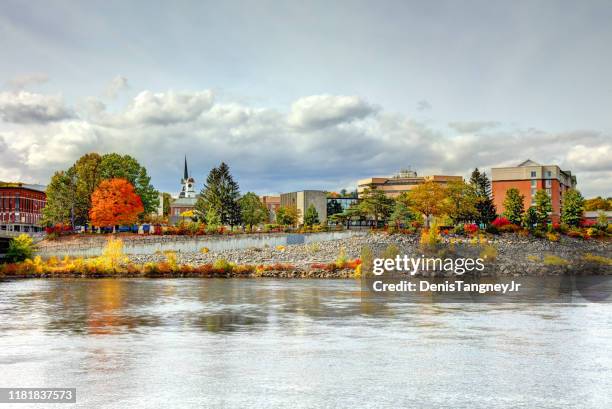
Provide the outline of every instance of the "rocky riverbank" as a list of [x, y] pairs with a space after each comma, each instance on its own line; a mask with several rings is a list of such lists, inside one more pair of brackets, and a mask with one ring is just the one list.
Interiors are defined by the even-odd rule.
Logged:
[[[459, 257], [484, 258], [485, 268], [483, 275], [501, 274], [506, 275], [595, 274], [612, 274], [611, 245], [609, 241], [587, 240], [564, 237], [554, 243], [548, 240], [509, 234], [489, 237], [478, 241], [470, 238], [444, 238], [444, 242], [432, 249], [423, 248], [419, 242], [419, 237], [415, 235], [368, 234], [339, 240], [317, 243], [213, 252], [176, 252], [177, 262], [181, 264], [201, 265], [223, 259], [238, 265], [260, 265], [287, 264], [295, 266], [296, 270], [317, 270], [317, 266], [335, 262], [340, 256], [350, 260], [360, 258], [364, 247], [370, 248], [374, 257], [386, 257], [395, 254], [417, 257], [424, 255], [431, 257], [452, 258]], [[154, 262], [162, 262], [167, 259], [167, 254], [160, 253], [151, 255], [130, 255], [130, 261], [139, 264]]]

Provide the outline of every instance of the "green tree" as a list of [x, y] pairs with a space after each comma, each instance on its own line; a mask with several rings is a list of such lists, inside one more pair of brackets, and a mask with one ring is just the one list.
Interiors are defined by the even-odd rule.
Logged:
[[144, 209], [144, 213], [156, 213], [159, 206], [159, 192], [154, 188], [150, 182], [151, 178], [148, 175], [146, 170], [136, 159], [129, 155], [122, 155], [115, 153], [102, 155], [100, 163], [100, 178], [103, 180], [118, 178], [125, 179], [133, 185], [136, 193], [141, 199]]
[[534, 205], [538, 220], [539, 227], [545, 227], [550, 219], [550, 214], [552, 211], [552, 207], [551, 198], [545, 190], [541, 189], [536, 192], [534, 200], [535, 204]]
[[9, 247], [6, 255], [6, 259], [10, 262], [20, 262], [26, 259], [31, 259], [33, 255], [34, 251], [34, 246], [32, 238], [26, 234], [22, 234], [12, 239], [9, 243]]
[[522, 216], [524, 212], [524, 196], [520, 193], [518, 189], [514, 188], [509, 188], [506, 192], [505, 198], [503, 203], [504, 209], [503, 216], [507, 218], [512, 224], [520, 225], [522, 220]]
[[222, 224], [226, 224], [232, 227], [240, 223], [240, 207], [238, 203], [238, 199], [240, 195], [238, 185], [233, 179], [230, 173], [228, 165], [223, 162], [218, 167], [211, 170], [202, 189], [195, 206], [197, 211], [201, 214], [207, 215], [209, 211], [215, 212]]
[[480, 172], [478, 168], [475, 168], [471, 175], [470, 179], [470, 183], [475, 189], [478, 196], [483, 197], [490, 197], [491, 193], [491, 183], [485, 172]]
[[288, 226], [294, 226], [297, 224], [300, 214], [299, 210], [294, 206], [280, 206], [276, 211], [276, 219], [278, 224]]
[[248, 192], [238, 200], [241, 211], [241, 218], [243, 223], [248, 226], [251, 231], [252, 227], [266, 221], [268, 218], [268, 210], [255, 193], [251, 192]]
[[210, 227], [217, 227], [222, 224], [218, 214], [214, 209], [210, 208], [206, 213], [204, 217], [206, 224]]
[[76, 203], [76, 197], [75, 192], [76, 188], [74, 178], [68, 172], [62, 171], [58, 171], [53, 175], [49, 184], [46, 189], [46, 198], [47, 202], [42, 211], [42, 225], [70, 224], [72, 216]]
[[74, 177], [76, 190], [75, 193], [75, 204], [72, 218], [73, 225], [85, 225], [89, 219], [89, 212], [91, 208], [91, 197], [101, 180], [100, 170], [101, 156], [96, 153], [88, 153], [79, 158], [77, 161], [67, 172], [72, 177]]
[[319, 216], [317, 211], [314, 205], [311, 203], [306, 210], [304, 214], [304, 224], [307, 226], [312, 226], [319, 223]]
[[386, 219], [391, 214], [394, 204], [394, 200], [386, 196], [384, 192], [378, 189], [372, 189], [366, 188], [362, 195], [362, 199], [358, 206], [363, 214], [374, 217], [373, 218], [377, 226], [380, 219]]
[[412, 210], [407, 206], [405, 202], [400, 200], [396, 200], [393, 211], [390, 216], [389, 221], [394, 224], [398, 229], [402, 225], [406, 225], [415, 220], [416, 220], [416, 216]]
[[339, 200], [335, 199], [328, 200], [327, 203], [327, 213], [329, 216], [343, 212], [342, 206]]
[[585, 201], [580, 192], [574, 189], [570, 189], [564, 193], [563, 197], [561, 213], [561, 221], [566, 224], [572, 226], [579, 226], [583, 217]]
[[478, 199], [477, 191], [475, 187], [462, 181], [451, 181], [446, 185], [445, 212], [451, 219], [453, 223], [472, 221], [477, 219], [478, 217], [476, 206]]
[[530, 206], [525, 212], [523, 216], [523, 226], [529, 229], [533, 229], [534, 227], [538, 222], [538, 218], [537, 213], [534, 207]]
[[476, 219], [477, 223], [487, 224], [491, 223], [496, 217], [496, 208], [492, 199], [491, 198], [491, 183], [485, 172], [481, 173], [476, 167], [472, 174], [470, 180], [470, 185], [475, 189], [477, 196], [475, 204], [475, 208], [477, 216]]

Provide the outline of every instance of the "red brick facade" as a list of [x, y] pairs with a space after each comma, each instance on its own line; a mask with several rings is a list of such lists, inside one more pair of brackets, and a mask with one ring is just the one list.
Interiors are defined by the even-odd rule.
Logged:
[[39, 231], [42, 211], [46, 203], [46, 193], [19, 183], [5, 184], [0, 185], [0, 229], [11, 231]]

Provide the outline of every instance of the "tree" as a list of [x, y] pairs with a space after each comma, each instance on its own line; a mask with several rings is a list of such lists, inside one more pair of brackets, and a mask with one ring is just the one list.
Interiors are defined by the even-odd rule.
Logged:
[[523, 226], [529, 229], [533, 229], [534, 227], [538, 222], [538, 218], [537, 213], [534, 207], [532, 206], [525, 211], [523, 218]]
[[481, 173], [478, 168], [475, 168], [471, 175], [470, 181], [470, 185], [474, 187], [478, 196], [483, 197], [490, 197], [491, 193], [491, 183], [485, 172]]
[[306, 210], [304, 214], [304, 224], [307, 226], [312, 226], [319, 223], [319, 216], [317, 211], [314, 205], [311, 203]]
[[580, 192], [574, 189], [566, 191], [563, 198], [561, 213], [561, 221], [566, 224], [572, 226], [579, 226], [583, 217], [585, 201]]
[[327, 213], [329, 216], [343, 212], [343, 209], [341, 204], [340, 201], [334, 198], [335, 199], [328, 200], [327, 203]]
[[394, 203], [393, 199], [387, 197], [383, 191], [375, 188], [372, 189], [366, 188], [362, 195], [362, 199], [358, 206], [363, 214], [370, 216], [372, 216], [377, 227], [378, 224], [378, 220], [388, 218], [392, 211]]
[[546, 226], [548, 222], [552, 211], [552, 207], [551, 198], [545, 190], [541, 189], [536, 192], [534, 200], [535, 205], [534, 205], [538, 220], [538, 226], [542, 227]]
[[101, 182], [92, 195], [92, 207], [90, 213], [90, 218], [93, 225], [100, 227], [131, 224], [136, 222], [140, 213], [142, 213], [144, 209], [142, 201], [135, 191], [133, 185], [124, 179], [109, 179]]
[[605, 199], [600, 196], [593, 198], [585, 200], [585, 207], [584, 205], [586, 211], [595, 211], [599, 210], [608, 211], [612, 210], [612, 198]]
[[419, 185], [414, 189], [410, 191], [410, 197], [412, 201], [412, 208], [425, 217], [427, 226], [429, 226], [429, 218], [432, 216], [438, 216], [444, 213], [445, 208], [443, 202], [446, 196], [445, 187], [438, 183], [432, 181], [428, 181]]
[[261, 223], [268, 219], [268, 210], [255, 193], [251, 192], [248, 192], [238, 200], [241, 211], [241, 218], [243, 223], [248, 226], [251, 231], [252, 227]]
[[196, 209], [200, 214], [207, 215], [209, 211], [215, 212], [222, 224], [227, 224], [232, 227], [240, 223], [240, 207], [238, 204], [238, 199], [240, 195], [238, 185], [233, 179], [230, 173], [228, 165], [222, 162], [218, 167], [211, 170], [195, 205]]
[[6, 255], [6, 259], [10, 262], [19, 262], [23, 261], [27, 259], [31, 259], [34, 253], [34, 246], [32, 238], [26, 234], [20, 234], [20, 235], [10, 240], [8, 250]]
[[394, 224], [398, 228], [411, 222], [415, 220], [416, 216], [412, 210], [408, 207], [404, 201], [400, 200], [396, 200], [393, 211], [390, 216], [389, 221]]
[[294, 206], [280, 206], [276, 211], [276, 219], [278, 224], [288, 226], [294, 226], [297, 224], [300, 214], [299, 210]]
[[444, 199], [445, 209], [444, 213], [445, 213], [450, 217], [454, 224], [458, 222], [464, 222], [476, 220], [478, 217], [476, 206], [478, 199], [477, 191], [475, 187], [462, 181], [450, 181], [446, 187], [446, 198]]
[[496, 217], [496, 208], [492, 199], [491, 198], [491, 182], [484, 172], [482, 173], [475, 167], [470, 179], [470, 185], [475, 189], [477, 196], [475, 207], [477, 215], [476, 220], [478, 223], [487, 224], [491, 223]]
[[58, 171], [53, 175], [49, 184], [46, 189], [46, 198], [47, 202], [42, 211], [42, 225], [70, 224], [76, 203], [75, 191], [76, 187], [72, 176], [66, 172], [62, 171]]
[[66, 171], [75, 182], [75, 204], [72, 216], [72, 225], [85, 225], [89, 220], [89, 215], [92, 204], [92, 195], [101, 180], [100, 171], [101, 156], [96, 153], [88, 153], [79, 158], [75, 164]]
[[166, 217], [170, 215], [170, 207], [172, 203], [174, 200], [171, 195], [172, 194], [168, 193], [164, 192], [163, 194], [162, 192], [163, 204], [163, 216]]
[[102, 155], [99, 167], [100, 176], [101, 180], [118, 178], [125, 179], [133, 185], [136, 192], [142, 200], [145, 213], [156, 213], [159, 206], [159, 193], [150, 183], [151, 178], [148, 175], [146, 170], [136, 159], [129, 155], [120, 155], [116, 153]]
[[520, 193], [518, 189], [514, 188], [509, 188], [506, 192], [505, 198], [503, 203], [504, 209], [503, 216], [507, 218], [510, 222], [516, 225], [520, 225], [522, 220], [522, 216], [524, 212], [524, 196]]

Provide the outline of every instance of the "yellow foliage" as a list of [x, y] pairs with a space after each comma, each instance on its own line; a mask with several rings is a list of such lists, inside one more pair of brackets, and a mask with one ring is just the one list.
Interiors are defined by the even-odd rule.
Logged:
[[545, 255], [543, 261], [545, 265], [553, 265], [557, 266], [568, 265], [569, 263], [570, 262], [558, 256], [554, 255]]
[[209, 252], [209, 249], [207, 247], [203, 247], [200, 249], [200, 253], [205, 254]]
[[276, 250], [281, 251], [285, 251], [286, 247], [282, 245], [277, 245], [276, 248]]
[[353, 278], [357, 279], [361, 279], [362, 273], [362, 266], [363, 265], [359, 264], [355, 267], [353, 274]]
[[344, 247], [341, 247], [335, 263], [338, 268], [342, 268], [347, 264], [348, 260], [345, 249]]
[[602, 256], [594, 255], [590, 253], [586, 253], [583, 257], [586, 261], [596, 262], [597, 263], [605, 265], [612, 265], [612, 258], [610, 258]]
[[546, 236], [549, 241], [554, 242], [555, 242], [559, 241], [560, 237], [561, 236], [557, 233], [551, 232], [547, 233], [546, 232]]

